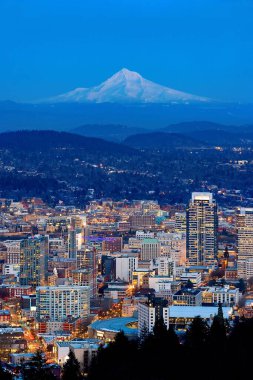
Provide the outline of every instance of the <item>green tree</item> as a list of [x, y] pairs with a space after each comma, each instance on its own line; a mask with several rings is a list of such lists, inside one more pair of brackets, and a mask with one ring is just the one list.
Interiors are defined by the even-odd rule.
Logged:
[[62, 380], [79, 380], [83, 377], [81, 375], [80, 364], [76, 358], [74, 352], [70, 350], [68, 356], [69, 357], [65, 364], [64, 363], [62, 374]]
[[223, 353], [226, 347], [226, 342], [227, 338], [226, 333], [226, 323], [224, 319], [222, 307], [221, 303], [219, 303], [218, 308], [218, 312], [216, 316], [214, 317], [212, 325], [210, 329], [209, 340], [210, 347], [212, 351], [218, 352], [221, 354]]
[[209, 334], [209, 328], [206, 322], [199, 316], [198, 316], [193, 319], [193, 320], [186, 334], [186, 345], [191, 348], [195, 350], [202, 350], [208, 340]]
[[141, 345], [142, 341], [143, 343], [144, 341], [150, 334], [146, 325], [146, 323], [144, 323], [144, 325], [142, 329], [141, 329], [139, 341]]
[[128, 339], [122, 331], [115, 336], [115, 341], [108, 344], [105, 348], [101, 348], [98, 352], [97, 357], [94, 358], [90, 367], [88, 375], [89, 380], [95, 380], [99, 379], [108, 380], [129, 380], [133, 378], [133, 374], [135, 375], [138, 373], [136, 372], [138, 357], [138, 347], [137, 342], [128, 340]]
[[55, 377], [51, 372], [49, 368], [47, 368], [45, 359], [42, 351], [38, 350], [35, 354], [30, 362], [26, 364], [24, 363], [22, 364], [22, 368], [21, 370], [23, 374], [23, 379], [26, 380], [53, 380], [56, 378]]

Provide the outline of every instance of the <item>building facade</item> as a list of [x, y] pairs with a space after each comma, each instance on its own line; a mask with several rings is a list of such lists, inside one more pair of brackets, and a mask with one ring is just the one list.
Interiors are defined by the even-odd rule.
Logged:
[[218, 228], [217, 205], [211, 193], [192, 193], [192, 197], [187, 210], [187, 229], [186, 250], [187, 258], [189, 265], [212, 265], [215, 263], [217, 254], [217, 232]]
[[48, 260], [48, 252], [49, 248], [48, 243], [48, 239], [46, 236], [36, 235], [35, 236], [27, 239], [22, 240], [20, 246], [20, 285], [30, 285], [34, 287], [39, 286], [43, 286], [47, 284]]
[[77, 286], [73, 285], [69, 286], [62, 285], [60, 286], [51, 286], [37, 287], [36, 292], [36, 316], [37, 320], [48, 320], [52, 322], [63, 321], [69, 317], [76, 318], [87, 318], [90, 312], [90, 291], [89, 287], [85, 286]]
[[155, 258], [160, 257], [161, 253], [161, 244], [157, 239], [153, 239], [147, 238], [143, 240], [141, 244], [141, 254], [140, 256], [141, 260], [151, 260]]
[[246, 279], [252, 275], [253, 271], [253, 212], [253, 208], [240, 208], [237, 215], [236, 220], [237, 234], [238, 256], [238, 277]]

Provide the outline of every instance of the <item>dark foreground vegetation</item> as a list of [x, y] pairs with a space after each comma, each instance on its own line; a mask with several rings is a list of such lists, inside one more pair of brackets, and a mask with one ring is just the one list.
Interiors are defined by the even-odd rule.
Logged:
[[162, 321], [158, 321], [154, 329], [154, 334], [145, 336], [140, 343], [130, 342], [121, 332], [117, 337], [114, 343], [109, 344], [107, 348], [101, 350], [90, 369], [88, 380], [108, 379], [113, 380], [119, 379], [124, 380], [148, 380], [197, 379], [244, 379], [248, 373], [252, 353], [251, 344], [253, 337], [253, 320], [240, 321], [230, 330], [228, 326], [224, 321], [222, 315], [215, 317], [211, 328], [199, 317], [195, 318], [181, 344], [172, 327], [167, 331]]
[[[79, 380], [87, 378], [91, 380], [142, 380], [203, 379], [245, 379], [251, 367], [253, 332], [253, 319], [242, 319], [234, 322], [232, 327], [223, 319], [222, 308], [216, 315], [210, 328], [199, 316], [194, 319], [187, 332], [179, 338], [171, 325], [167, 331], [162, 319], [157, 321], [152, 334], [143, 331], [138, 341], [129, 340], [122, 332], [117, 335], [115, 341], [101, 347], [87, 374], [81, 374], [80, 366], [73, 353], [69, 352], [69, 358], [63, 367], [62, 380]], [[23, 368], [22, 372], [25, 380], [53, 380], [54, 376], [45, 367], [41, 353], [36, 353], [31, 368]], [[0, 379], [9, 380], [13, 377], [8, 374], [0, 366]]]

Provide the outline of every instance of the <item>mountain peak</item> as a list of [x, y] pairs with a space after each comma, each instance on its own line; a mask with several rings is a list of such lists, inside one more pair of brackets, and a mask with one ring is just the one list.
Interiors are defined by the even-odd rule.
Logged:
[[211, 101], [207, 98], [197, 96], [172, 89], [158, 84], [144, 78], [137, 72], [122, 68], [122, 69], [100, 84], [100, 85], [89, 88], [79, 88], [47, 100], [48, 103], [72, 102], [73, 103], [77, 102], [82, 103], [88, 102], [101, 103], [162, 103], [166, 104], [175, 103], [181, 103], [206, 102]]
[[126, 68], [123, 68], [115, 74], [113, 75], [123, 75], [127, 78], [136, 77], [140, 77], [142, 76], [138, 73], [134, 71], [132, 71]]
[[140, 81], [143, 79], [141, 75], [138, 73], [134, 71], [131, 71], [125, 68], [123, 68], [114, 74], [104, 82], [103, 83], [118, 81], [126, 82], [131, 81], [139, 80]]

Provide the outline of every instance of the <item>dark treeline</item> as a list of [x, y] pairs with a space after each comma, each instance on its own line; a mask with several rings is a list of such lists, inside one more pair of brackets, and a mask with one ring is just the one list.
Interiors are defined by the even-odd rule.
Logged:
[[[68, 360], [63, 367], [61, 379], [68, 380], [153, 380], [193, 379], [197, 380], [208, 379], [225, 379], [236, 380], [245, 379], [250, 369], [250, 362], [252, 355], [253, 327], [253, 319], [243, 319], [236, 321], [232, 327], [228, 323], [223, 317], [222, 308], [219, 306], [219, 312], [214, 318], [211, 328], [200, 316], [195, 318], [184, 335], [179, 339], [172, 325], [167, 329], [162, 319], [157, 321], [151, 334], [144, 329], [139, 340], [129, 340], [122, 332], [118, 333], [114, 341], [99, 349], [98, 355], [94, 358], [87, 374], [82, 374], [80, 365], [73, 352], [70, 351]], [[56, 378], [45, 365], [45, 360], [38, 351], [29, 367], [22, 366], [21, 370], [24, 380], [52, 380]], [[0, 362], [0, 379], [7, 380], [13, 379], [12, 375], [4, 370]]]
[[144, 335], [140, 342], [129, 341], [123, 333], [119, 333], [114, 342], [101, 350], [91, 366], [88, 378], [90, 380], [138, 380], [197, 379], [242, 379], [246, 377], [252, 354], [253, 320], [244, 320], [239, 322], [230, 330], [229, 325], [225, 322], [221, 313], [214, 318], [211, 329], [202, 318], [196, 317], [184, 337], [184, 342], [180, 342], [172, 326], [167, 330], [162, 320], [156, 323], [153, 334]]

